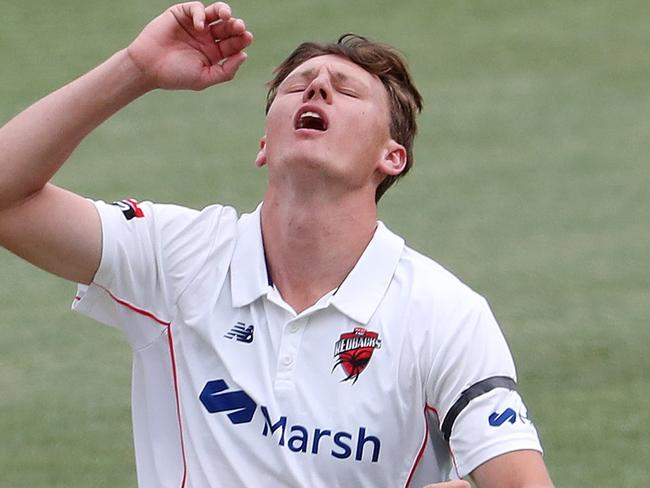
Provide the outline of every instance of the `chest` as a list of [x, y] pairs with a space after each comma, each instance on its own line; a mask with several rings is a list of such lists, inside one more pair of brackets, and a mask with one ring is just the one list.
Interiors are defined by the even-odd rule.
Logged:
[[208, 422], [223, 422], [226, 429], [231, 424], [253, 424], [252, 430], [291, 451], [344, 457], [372, 463], [378, 461], [386, 443], [399, 441], [401, 435], [420, 430], [424, 407], [423, 375], [418, 368], [416, 342], [409, 334], [407, 325], [393, 317], [389, 320], [379, 313], [367, 324], [356, 323], [332, 306], [324, 306], [307, 314], [295, 315], [265, 298], [259, 299], [247, 306], [233, 308], [227, 290], [207, 306], [185, 306], [175, 337], [180, 375], [185, 385], [185, 405], [193, 404]]

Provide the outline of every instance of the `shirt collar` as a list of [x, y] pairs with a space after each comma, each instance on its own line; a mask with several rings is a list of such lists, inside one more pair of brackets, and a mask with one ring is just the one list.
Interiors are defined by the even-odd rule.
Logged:
[[356, 322], [367, 324], [370, 320], [386, 292], [393, 277], [404, 248], [404, 240], [389, 230], [383, 223], [379, 221], [373, 237], [357, 263], [338, 289], [331, 302], [336, 308]]
[[[354, 321], [364, 324], [368, 323], [386, 292], [391, 281], [404, 248], [404, 240], [389, 230], [382, 222], [378, 222], [374, 235], [359, 260], [332, 297], [330, 303]], [[252, 214], [242, 214], [238, 224], [238, 236], [231, 264], [232, 306], [237, 307], [248, 305], [269, 291], [269, 280], [263, 246], [261, 227], [261, 203]]]
[[243, 214], [238, 221], [237, 239], [231, 263], [231, 276], [232, 302], [233, 307], [240, 307], [250, 304], [269, 290], [269, 279], [264, 252], [261, 228], [261, 221], [260, 217], [262, 204], [259, 204], [255, 211], [249, 214]]

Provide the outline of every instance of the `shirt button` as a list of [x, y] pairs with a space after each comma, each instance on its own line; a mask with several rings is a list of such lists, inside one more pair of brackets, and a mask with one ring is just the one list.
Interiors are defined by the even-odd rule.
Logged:
[[299, 328], [299, 325], [296, 323], [292, 323], [289, 329], [291, 333], [295, 333], [298, 332]]
[[293, 358], [290, 356], [285, 356], [282, 360], [283, 364], [286, 366], [290, 366], [293, 362]]

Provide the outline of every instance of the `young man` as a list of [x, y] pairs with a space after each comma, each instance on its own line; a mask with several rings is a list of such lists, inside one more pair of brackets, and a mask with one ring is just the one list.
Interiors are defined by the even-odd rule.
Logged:
[[398, 55], [383, 46], [351, 36], [331, 45], [303, 44], [280, 68], [270, 90], [265, 132], [256, 163], [268, 167], [268, 184], [263, 203], [254, 213], [238, 217], [232, 208], [215, 205], [200, 211], [128, 200], [110, 205], [90, 201], [47, 183], [85, 136], [116, 111], [152, 89], [201, 89], [231, 79], [246, 58], [244, 51], [253, 37], [224, 3], [174, 5], [146, 27], [136, 40], [97, 68], [28, 108], [0, 130], [0, 244], [39, 267], [80, 284], [74, 308], [98, 320], [122, 328], [134, 350], [133, 420], [139, 485], [145, 487], [425, 486], [463, 487], [466, 481], [446, 481], [471, 475], [479, 487], [552, 487], [541, 457], [539, 441], [515, 387], [515, 371], [507, 346], [485, 301], [432, 261], [412, 251], [376, 219], [376, 199], [409, 166], [419, 98]]

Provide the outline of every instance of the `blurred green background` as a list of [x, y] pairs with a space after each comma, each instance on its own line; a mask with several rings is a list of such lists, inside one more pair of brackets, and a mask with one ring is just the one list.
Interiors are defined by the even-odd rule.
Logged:
[[[396, 2], [362, 0], [243, 2], [230, 3], [257, 37], [237, 80], [201, 93], [152, 92], [93, 132], [55, 179], [58, 184], [90, 197], [112, 200], [131, 197], [200, 207], [216, 201], [248, 211], [261, 199], [266, 175], [252, 164], [263, 129], [264, 84], [272, 69], [301, 40], [329, 40], [351, 31], [389, 42], [406, 54], [425, 101], [413, 173], [385, 196], [380, 206], [381, 218], [413, 247], [435, 258], [488, 298], [511, 344], [518, 366], [520, 386], [546, 447], [546, 462], [558, 487], [638, 487], [650, 480], [650, 326], [650, 171], [647, 164], [650, 151], [650, 1], [414, 1]], [[130, 418], [130, 350], [118, 333], [68, 311], [75, 286], [48, 276], [0, 249], [0, 487], [135, 487]], [[1, 1], [3, 23], [0, 33], [0, 119], [3, 123], [41, 96], [81, 74], [127, 44], [147, 21], [169, 5], [159, 0], [97, 2], [62, 0], [31, 3]]]

